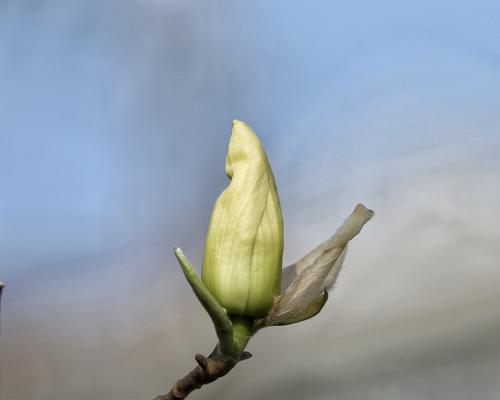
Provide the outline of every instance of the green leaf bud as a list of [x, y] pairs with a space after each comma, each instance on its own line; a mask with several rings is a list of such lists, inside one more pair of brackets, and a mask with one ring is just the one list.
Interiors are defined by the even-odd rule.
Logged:
[[265, 316], [273, 304], [273, 298], [280, 292], [283, 245], [283, 224], [279, 200], [273, 175], [268, 160], [259, 140], [250, 127], [241, 121], [234, 120], [225, 163], [225, 172], [231, 181], [227, 188], [220, 194], [213, 209], [205, 242], [202, 270], [202, 280], [205, 285], [229, 314], [256, 317]]

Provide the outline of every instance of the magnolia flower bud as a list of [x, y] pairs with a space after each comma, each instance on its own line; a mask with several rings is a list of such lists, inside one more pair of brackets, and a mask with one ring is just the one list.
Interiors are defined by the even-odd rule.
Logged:
[[256, 317], [261, 317], [267, 314], [272, 305], [274, 296], [279, 294], [281, 275], [283, 247], [283, 225], [279, 200], [272, 172], [265, 153], [256, 135], [244, 122], [234, 120], [225, 163], [225, 171], [231, 182], [216, 201], [210, 220], [205, 245], [202, 269], [202, 280], [205, 285], [229, 314]]

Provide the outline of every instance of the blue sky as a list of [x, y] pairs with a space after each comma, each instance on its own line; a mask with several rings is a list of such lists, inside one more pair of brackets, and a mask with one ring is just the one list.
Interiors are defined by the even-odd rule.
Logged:
[[[453, 126], [461, 118], [493, 118], [499, 104], [499, 30], [495, 20], [499, 10], [495, 2], [457, 2], [379, 3], [357, 2], [340, 5], [334, 2], [281, 2], [223, 3], [213, 6], [165, 2], [131, 2], [117, 8], [114, 2], [102, 3], [51, 2], [39, 7], [8, 1], [3, 6], [1, 69], [3, 75], [1, 105], [3, 206], [1, 216], [6, 229], [7, 253], [13, 257], [68, 252], [98, 251], [138, 239], [130, 230], [151, 229], [152, 220], [137, 215], [133, 208], [154, 208], [155, 217], [165, 222], [170, 209], [184, 203], [167, 195], [171, 187], [194, 178], [206, 183], [205, 179], [194, 172], [200, 162], [213, 180], [220, 169], [220, 161], [205, 163], [211, 159], [210, 149], [215, 147], [219, 161], [224, 150], [231, 118], [247, 119], [263, 137], [269, 151], [289, 160], [290, 164], [300, 164], [301, 155], [314, 156], [319, 147], [331, 147], [343, 157], [384, 157], [471, 140], [485, 140], [498, 145], [496, 127], [480, 132], [461, 132]], [[433, 118], [450, 122], [450, 129], [435, 131], [431, 125], [417, 133], [410, 130], [417, 120]], [[355, 126], [358, 119], [365, 119], [364, 126]], [[208, 191], [212, 198], [220, 186]]]

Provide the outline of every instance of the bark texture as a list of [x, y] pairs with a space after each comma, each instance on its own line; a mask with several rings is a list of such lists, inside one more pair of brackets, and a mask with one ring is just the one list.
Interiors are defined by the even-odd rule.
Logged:
[[200, 354], [195, 354], [195, 359], [198, 365], [185, 376], [177, 381], [172, 387], [168, 393], [156, 397], [152, 400], [174, 400], [185, 399], [193, 390], [201, 388], [204, 384], [208, 384], [225, 375], [240, 361], [251, 357], [251, 354], [247, 352], [243, 352], [239, 360], [225, 359], [218, 357], [215, 349], [210, 356], [206, 357]]

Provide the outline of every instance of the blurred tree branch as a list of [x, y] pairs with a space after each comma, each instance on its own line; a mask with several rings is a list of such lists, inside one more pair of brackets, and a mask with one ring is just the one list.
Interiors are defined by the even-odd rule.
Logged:
[[[0, 281], [0, 334], [1, 332], [1, 307], [2, 293], [4, 286], [5, 286], [3, 282]], [[0, 372], [0, 380], [1, 378], [1, 370]], [[0, 382], [1, 384], [1, 379]]]
[[2, 293], [4, 286], [5, 286], [3, 282], [0, 281], [0, 312], [1, 310], [1, 305]]

